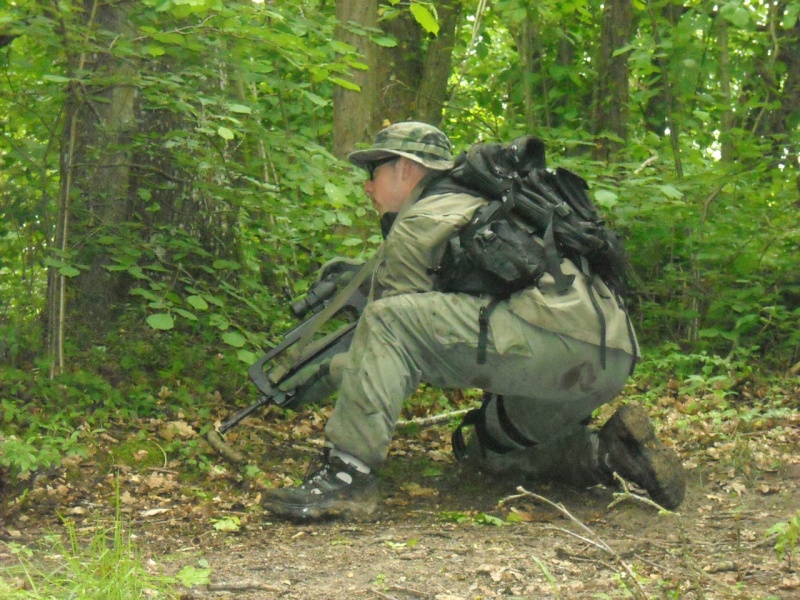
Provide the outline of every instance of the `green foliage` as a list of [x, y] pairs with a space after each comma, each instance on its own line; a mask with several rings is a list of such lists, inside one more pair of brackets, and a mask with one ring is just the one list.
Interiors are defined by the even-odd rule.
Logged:
[[[75, 523], [68, 519], [63, 519], [67, 542], [62, 541], [60, 536], [48, 536], [42, 540], [42, 547], [39, 552], [16, 544], [7, 544], [6, 548], [18, 559], [20, 566], [16, 569], [4, 569], [5, 575], [0, 575], [0, 591], [7, 600], [44, 600], [54, 598], [79, 598], [87, 600], [122, 600], [145, 597], [167, 599], [180, 597], [175, 590], [175, 580], [169, 577], [152, 574], [146, 567], [131, 537], [125, 530], [125, 526], [119, 507], [112, 528], [97, 527], [92, 537], [85, 546], [80, 539]], [[11, 576], [24, 582], [22, 586], [13, 584], [13, 580], [6, 580], [6, 576]], [[52, 547], [43, 547], [48, 540]]]
[[[632, 268], [631, 303], [641, 341], [648, 347], [671, 339], [690, 351], [727, 355], [744, 347], [753, 357], [786, 366], [800, 360], [800, 338], [794, 325], [800, 315], [800, 284], [794, 266], [794, 250], [800, 243], [796, 214], [796, 146], [800, 138], [797, 120], [764, 126], [786, 112], [765, 78], [751, 76], [776, 66], [767, 80], [783, 80], [786, 67], [765, 54], [778, 44], [786, 50], [792, 42], [780, 28], [793, 18], [788, 12], [782, 16], [765, 4], [726, 3], [719, 12], [728, 24], [728, 62], [723, 62], [716, 39], [719, 16], [707, 5], [685, 6], [677, 16], [670, 5], [634, 4], [637, 28], [629, 45], [615, 52], [627, 57], [632, 85], [626, 149], [611, 164], [591, 160], [592, 150], [607, 134], [596, 131], [591, 108], [599, 75], [594, 67], [601, 26], [601, 7], [597, 4], [505, 0], [495, 3], [475, 25], [477, 35], [467, 26], [456, 52], [460, 65], [453, 77], [456, 88], [447, 117], [447, 129], [462, 148], [478, 137], [489, 140], [505, 140], [531, 132], [547, 141], [550, 164], [569, 168], [587, 178], [609, 220], [624, 236]], [[521, 53], [525, 32], [531, 32], [533, 63], [527, 63]], [[744, 93], [739, 99], [727, 97], [721, 79]], [[669, 82], [673, 115], [665, 104], [665, 81]]]
[[[70, 360], [104, 365], [140, 381], [157, 373], [171, 379], [203, 364], [183, 349], [189, 339], [209, 356], [213, 347], [230, 370], [239, 371], [290, 327], [285, 301], [305, 291], [315, 267], [337, 254], [364, 258], [379, 242], [372, 214], [351, 168], [331, 156], [334, 89], [353, 89], [352, 73], [367, 68], [351, 46], [336, 40], [333, 6], [304, 1], [244, 2], [150, 0], [126, 5], [122, 32], [109, 31], [77, 2], [42, 3], [19, 0], [0, 9], [0, 33], [16, 37], [0, 51], [0, 319], [0, 365], [32, 369], [44, 352], [43, 330], [48, 273], [66, 277], [68, 290], [77, 295], [96, 263], [122, 293], [113, 317], [126, 325], [117, 332], [72, 317]], [[800, 286], [793, 257], [800, 240], [796, 219], [798, 120], [782, 105], [797, 10], [789, 6], [782, 14], [763, 3], [684, 6], [634, 4], [636, 30], [628, 45], [615, 51], [628, 60], [631, 97], [624, 150], [609, 161], [592, 160], [593, 150], [610, 136], [595, 127], [591, 108], [601, 76], [595, 66], [602, 30], [600, 3], [499, 0], [475, 17], [468, 5], [455, 43], [454, 66], [444, 125], [459, 150], [479, 139], [495, 140], [533, 132], [547, 141], [551, 164], [567, 167], [586, 177], [609, 220], [625, 237], [632, 269], [631, 303], [636, 327], [645, 348], [673, 342], [691, 355], [766, 362], [781, 368], [800, 360]], [[131, 170], [123, 217], [106, 222], [75, 194], [68, 249], [56, 252], [61, 147], [68, 108], [77, 90], [102, 103], [104, 90], [116, 85], [136, 87], [136, 120], [122, 150]], [[438, 26], [434, 2], [392, 2], [380, 8], [385, 19], [405, 9], [432, 35]], [[378, 29], [365, 32], [380, 47], [399, 43]], [[722, 24], [727, 27], [727, 59], [718, 43]], [[107, 359], [85, 358], [103, 344]], [[105, 68], [90, 69], [90, 57], [103, 57]], [[673, 106], [666, 106], [667, 82]]]
[[211, 568], [209, 570], [207, 561], [201, 559], [200, 563], [198, 567], [188, 565], [182, 568], [177, 575], [178, 581], [185, 587], [189, 588], [197, 586], [208, 585], [210, 581]]
[[800, 539], [800, 510], [797, 514], [785, 522], [781, 522], [777, 523], [766, 531], [765, 536], [770, 537], [775, 536], [775, 552], [780, 559], [786, 558], [789, 564]]

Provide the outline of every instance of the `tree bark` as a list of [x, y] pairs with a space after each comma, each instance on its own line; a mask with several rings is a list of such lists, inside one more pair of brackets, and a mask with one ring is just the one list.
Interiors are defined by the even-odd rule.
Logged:
[[391, 123], [406, 120], [419, 120], [440, 126], [447, 95], [447, 85], [452, 66], [452, 56], [456, 27], [461, 14], [462, 3], [458, 0], [449, 0], [436, 4], [440, 29], [437, 36], [428, 36], [406, 9], [382, 28], [397, 40], [397, 46], [390, 48], [376, 46], [365, 34], [354, 32], [345, 25], [351, 21], [359, 28], [374, 28], [377, 24], [377, 0], [337, 0], [336, 15], [340, 24], [337, 30], [337, 38], [354, 46], [364, 59], [370, 70], [354, 72], [351, 79], [362, 88], [359, 92], [337, 89], [334, 96], [334, 154], [342, 158], [360, 142], [369, 142], [380, 128]]
[[440, 29], [438, 35], [429, 41], [423, 67], [423, 77], [416, 95], [417, 119], [437, 126], [441, 125], [445, 102], [448, 95], [448, 82], [452, 69], [452, 58], [455, 41], [455, 35], [463, 6], [461, 2], [449, 0], [437, 5]]
[[[594, 107], [594, 129], [597, 139], [594, 155], [596, 159], [609, 160], [611, 156], [622, 148], [627, 137], [627, 127], [629, 119], [629, 80], [628, 53], [624, 52], [615, 56], [614, 53], [629, 43], [632, 35], [633, 12], [630, 0], [609, 0], [604, 9], [597, 69], [599, 76]], [[606, 136], [609, 132], [613, 137]]]
[[127, 289], [105, 269], [109, 261], [98, 239], [115, 233], [128, 215], [129, 208], [130, 140], [137, 127], [137, 89], [130, 84], [135, 68], [131, 61], [120, 61], [102, 48], [88, 49], [95, 31], [101, 29], [116, 36], [129, 35], [132, 28], [128, 20], [129, 2], [109, 4], [88, 0], [84, 4], [83, 41], [71, 40], [65, 22], [61, 31], [68, 50], [73, 52], [68, 61], [74, 80], [67, 95], [61, 154], [61, 179], [58, 226], [53, 249], [54, 259], [80, 268], [80, 275], [68, 277], [64, 268], [50, 268], [48, 291], [48, 345], [52, 363], [51, 375], [64, 367], [63, 348], [66, 328], [104, 332], [116, 306], [126, 295]]
[[377, 0], [337, 0], [335, 8], [338, 25], [335, 35], [337, 40], [350, 44], [362, 55], [368, 71], [353, 70], [351, 80], [360, 87], [360, 92], [337, 87], [334, 92], [334, 129], [333, 152], [335, 156], [342, 158], [355, 148], [357, 143], [369, 141], [380, 126], [380, 120], [377, 109], [378, 101], [378, 82], [376, 71], [378, 48], [367, 35], [356, 31], [348, 24], [352, 22], [356, 27], [366, 29], [375, 28], [377, 24]]

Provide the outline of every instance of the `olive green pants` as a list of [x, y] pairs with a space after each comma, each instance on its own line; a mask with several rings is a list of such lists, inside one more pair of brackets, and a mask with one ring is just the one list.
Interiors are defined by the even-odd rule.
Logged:
[[[517, 318], [502, 301], [491, 313], [484, 364], [478, 364], [479, 312], [489, 301], [472, 296], [431, 292], [390, 297], [370, 303], [362, 314], [347, 354], [335, 357], [331, 369], [332, 377], [341, 379], [338, 399], [325, 429], [328, 443], [375, 468], [384, 462], [403, 403], [423, 382], [439, 387], [458, 388], [477, 388], [504, 396], [505, 412], [517, 430], [536, 445], [506, 454], [483, 457], [491, 471], [524, 470], [527, 475], [546, 477], [567, 465], [589, 464], [593, 441], [585, 424], [595, 409], [614, 398], [623, 387], [630, 370], [632, 357], [621, 350], [607, 349], [606, 368], [602, 368], [600, 347], [540, 329]], [[487, 411], [487, 429], [494, 435], [503, 436], [496, 419]]]

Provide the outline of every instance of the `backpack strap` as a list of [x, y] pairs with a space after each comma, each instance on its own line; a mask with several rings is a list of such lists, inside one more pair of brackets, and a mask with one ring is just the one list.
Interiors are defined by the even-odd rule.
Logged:
[[499, 303], [504, 298], [496, 297], [491, 300], [487, 305], [480, 308], [479, 315], [479, 331], [477, 353], [477, 364], [485, 364], [486, 360], [486, 353], [488, 344], [489, 320], [491, 314]]
[[564, 274], [560, 266], [561, 260], [561, 256], [557, 249], [555, 241], [554, 226], [556, 207], [554, 207], [549, 211], [548, 223], [543, 238], [547, 263], [547, 272], [554, 278], [556, 291], [559, 295], [563, 295], [572, 287], [575, 277], [574, 275], [568, 275]]
[[607, 326], [605, 317], [597, 300], [596, 293], [594, 286], [594, 275], [589, 277], [587, 286], [590, 300], [597, 315], [600, 328], [600, 342], [601, 364], [602, 369], [606, 370], [607, 346]]

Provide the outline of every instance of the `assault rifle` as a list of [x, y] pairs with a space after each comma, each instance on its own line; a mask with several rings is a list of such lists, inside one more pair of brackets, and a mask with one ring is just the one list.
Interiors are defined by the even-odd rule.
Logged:
[[[304, 298], [290, 305], [292, 312], [298, 318], [308, 317], [287, 333], [282, 342], [261, 357], [248, 370], [248, 376], [260, 392], [260, 397], [256, 402], [236, 413], [216, 428], [217, 434], [223, 434], [238, 424], [249, 415], [263, 407], [273, 404], [283, 408], [294, 408], [317, 399], [326, 388], [327, 361], [336, 354], [346, 351], [350, 344], [357, 322], [367, 300], [367, 290], [363, 282], [371, 268], [371, 263], [365, 265], [344, 259], [334, 259], [321, 267], [319, 274]], [[356, 319], [317, 339], [311, 340], [324, 323], [346, 312], [356, 315]]]

